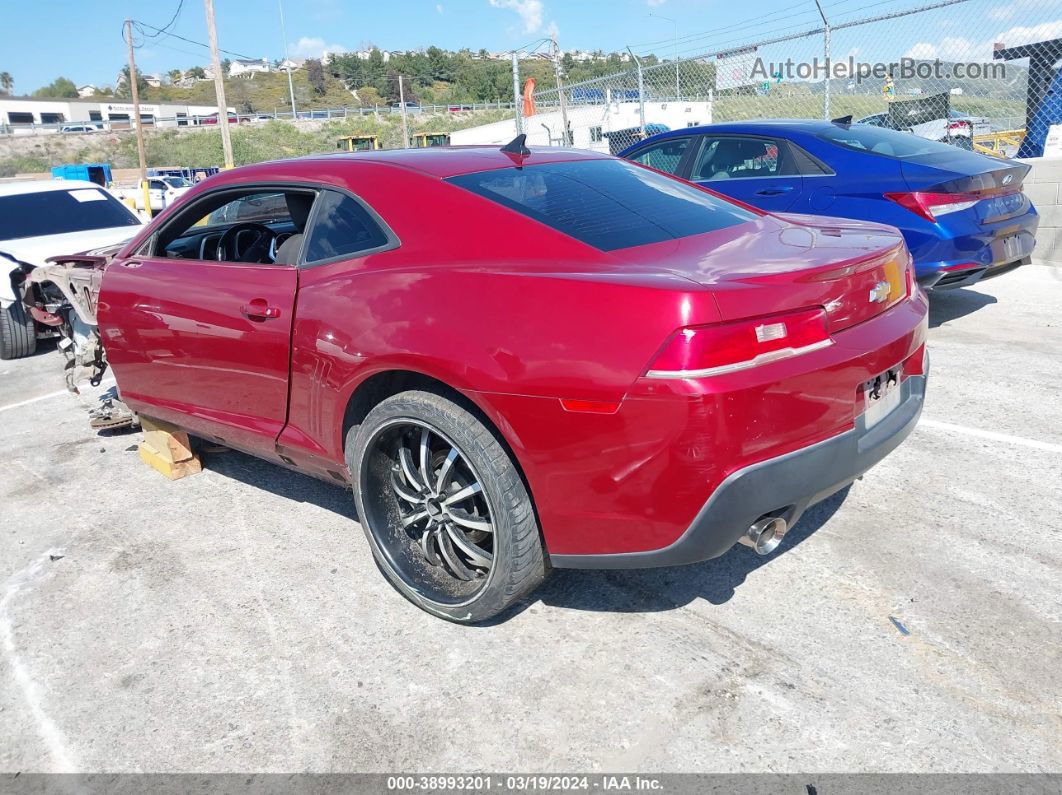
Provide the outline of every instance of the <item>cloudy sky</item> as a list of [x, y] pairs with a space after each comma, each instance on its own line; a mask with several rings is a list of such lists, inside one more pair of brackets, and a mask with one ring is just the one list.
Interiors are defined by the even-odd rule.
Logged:
[[[801, 32], [821, 25], [813, 0], [760, 0], [754, 4], [712, 0], [388, 0], [285, 0], [287, 36], [281, 34], [278, 0], [214, 0], [221, 47], [243, 56], [280, 58], [286, 47], [293, 57], [319, 56], [323, 51], [357, 49], [370, 43], [386, 49], [409, 49], [428, 46], [506, 51], [556, 33], [562, 49], [621, 50], [629, 46], [639, 53], [698, 55]], [[13, 74], [16, 93], [28, 93], [62, 74], [81, 84], [111, 85], [126, 59], [120, 26], [127, 16], [161, 28], [172, 18], [180, 0], [39, 0], [7, 3], [0, 13], [0, 70]], [[954, 5], [866, 27], [836, 30], [833, 37], [834, 58], [850, 55], [860, 60], [889, 62], [903, 56], [971, 61], [990, 61], [993, 41], [1011, 45], [1062, 36], [1062, 2], [1055, 0], [965, 0]], [[185, 0], [171, 31], [191, 41], [167, 37], [144, 38], [137, 56], [146, 72], [161, 72], [209, 62], [209, 51], [195, 43], [207, 41], [202, 0]], [[933, 0], [821, 0], [834, 26], [856, 19], [911, 8]], [[762, 57], [805, 59], [821, 53], [820, 37], [762, 47]]]

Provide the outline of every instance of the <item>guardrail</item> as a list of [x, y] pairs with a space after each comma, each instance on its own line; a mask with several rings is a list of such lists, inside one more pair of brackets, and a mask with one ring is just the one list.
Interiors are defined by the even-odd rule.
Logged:
[[[371, 106], [284, 111], [278, 108], [271, 112], [235, 113], [229, 112], [230, 124], [234, 124], [233, 117], [237, 118], [239, 123], [250, 123], [278, 120], [291, 122], [308, 121], [322, 121], [348, 118], [402, 113], [402, 107], [393, 105], [375, 105]], [[130, 120], [70, 120], [62, 122], [43, 124], [0, 124], [0, 135], [79, 134], [89, 134], [133, 130], [135, 125]], [[495, 101], [486, 103], [461, 103], [422, 105], [408, 105], [405, 109], [407, 115], [411, 115], [498, 110], [513, 110], [516, 104], [512, 102]], [[203, 116], [191, 115], [143, 119], [144, 127], [150, 129], [168, 129], [197, 127], [212, 128], [218, 124], [219, 118], [217, 114]], [[94, 126], [94, 130], [75, 129]]]

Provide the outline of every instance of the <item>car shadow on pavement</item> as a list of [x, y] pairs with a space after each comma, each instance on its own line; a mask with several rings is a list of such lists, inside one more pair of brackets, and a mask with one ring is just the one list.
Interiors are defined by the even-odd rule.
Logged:
[[937, 328], [950, 321], [963, 317], [991, 304], [997, 303], [997, 299], [993, 296], [972, 290], [960, 289], [956, 290], [934, 291], [930, 293], [929, 312], [929, 328]]
[[[778, 551], [768, 556], [760, 556], [746, 546], [738, 545], [719, 558], [687, 566], [651, 569], [605, 570], [556, 569], [539, 590], [494, 618], [476, 626], [488, 627], [507, 622], [539, 602], [552, 606], [586, 611], [626, 613], [667, 611], [682, 607], [699, 599], [718, 605], [729, 601], [751, 572], [770, 563], [807, 539], [828, 521], [844, 502], [849, 491], [847, 487], [805, 512], [800, 521], [786, 535]], [[224, 476], [285, 498], [313, 504], [356, 522], [358, 518], [354, 501], [348, 489], [285, 469], [234, 450], [214, 451], [201, 442], [196, 445], [205, 468]]]
[[313, 504], [356, 522], [358, 518], [353, 497], [349, 489], [339, 484], [334, 485], [310, 476], [296, 472], [237, 451], [222, 448], [223, 451], [212, 450], [209, 444], [197, 440], [196, 448], [204, 468], [254, 487], [265, 490], [287, 499]]
[[659, 612], [678, 608], [700, 599], [716, 605], [729, 601], [751, 572], [773, 561], [807, 539], [832, 517], [846, 499], [849, 489], [847, 487], [806, 511], [795, 527], [786, 534], [778, 551], [768, 556], [760, 556], [744, 545], [737, 545], [719, 558], [687, 566], [652, 569], [610, 570], [587, 570], [557, 569], [534, 597], [548, 605], [579, 610], [606, 612]]

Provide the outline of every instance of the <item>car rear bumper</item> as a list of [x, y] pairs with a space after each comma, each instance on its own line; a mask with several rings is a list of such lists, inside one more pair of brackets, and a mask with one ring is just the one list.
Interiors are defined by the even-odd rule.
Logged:
[[1039, 217], [1032, 208], [1025, 214], [994, 223], [956, 230], [943, 227], [945, 234], [930, 243], [912, 246], [912, 251], [917, 279], [924, 289], [951, 289], [969, 286], [983, 279], [1004, 273], [1030, 261], [1035, 246]]
[[999, 276], [1031, 262], [1031, 255], [1013, 261], [996, 264], [989, 267], [976, 267], [948, 271], [944, 270], [918, 277], [919, 284], [925, 289], [939, 291], [955, 289], [971, 286], [981, 281]]
[[867, 430], [860, 416], [855, 428], [823, 441], [746, 467], [729, 475], [712, 494], [685, 532], [673, 543], [661, 549], [626, 553], [583, 555], [551, 555], [552, 566], [562, 568], [644, 568], [689, 564], [720, 556], [732, 547], [755, 521], [767, 515], [783, 517], [791, 527], [807, 508], [845, 487], [893, 451], [914, 429], [922, 410], [928, 372], [928, 353], [922, 375], [908, 376], [901, 384], [901, 403], [875, 426]]

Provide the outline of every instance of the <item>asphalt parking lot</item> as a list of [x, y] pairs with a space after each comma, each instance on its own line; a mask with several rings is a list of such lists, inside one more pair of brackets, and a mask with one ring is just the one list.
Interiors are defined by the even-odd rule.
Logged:
[[848, 490], [809, 512], [775, 555], [764, 560], [742, 546], [706, 565], [642, 572], [558, 571], [522, 610], [491, 626], [466, 628], [436, 620], [409, 604], [387, 585], [371, 560], [346, 491], [231, 452], [204, 456], [204, 473], [171, 483], [139, 461], [134, 433], [91, 433], [81, 400], [61, 393], [60, 358], [54, 350], [0, 365], [0, 578], [0, 771], [518, 771], [1062, 772], [1062, 268], [1034, 265], [982, 285], [932, 298], [931, 385], [922, 424], [900, 449]]

